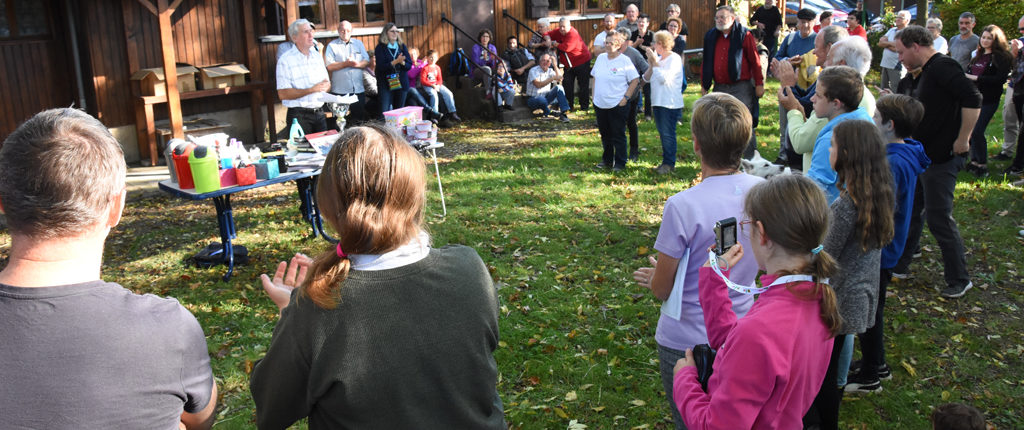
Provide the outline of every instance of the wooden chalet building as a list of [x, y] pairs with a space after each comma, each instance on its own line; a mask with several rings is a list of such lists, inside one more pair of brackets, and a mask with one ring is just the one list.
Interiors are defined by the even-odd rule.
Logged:
[[[421, 50], [435, 49], [442, 53], [442, 65], [457, 44], [468, 51], [473, 41], [457, 33], [441, 19], [443, 15], [474, 36], [482, 27], [494, 30], [496, 47], [503, 51], [505, 38], [514, 34], [527, 40], [530, 33], [505, 16], [502, 11], [533, 27], [537, 18], [569, 16], [586, 41], [592, 40], [604, 13], [622, 13], [629, 2], [636, 2], [656, 26], [664, 20], [667, 4], [678, 3], [689, 29], [689, 47], [700, 47], [702, 34], [712, 25], [715, 0], [6, 0], [0, 3], [0, 139], [5, 139], [20, 123], [42, 109], [71, 106], [82, 107], [105, 123], [122, 143], [128, 161], [157, 162], [155, 121], [169, 120], [172, 135], [182, 136], [182, 117], [214, 117], [231, 125], [227, 132], [248, 142], [263, 141], [269, 130], [281, 130], [285, 112], [276, 97], [274, 77], [277, 46], [286, 40], [287, 23], [301, 16], [316, 24], [317, 39], [325, 44], [337, 37], [338, 24], [342, 18], [353, 22], [358, 36], [372, 53], [383, 25], [391, 20], [403, 28], [406, 43]], [[198, 67], [237, 62], [249, 68], [246, 84], [179, 93], [175, 65], [182, 63]], [[141, 81], [132, 81], [133, 74], [147, 68], [160, 68], [167, 72], [166, 95], [142, 96]]]

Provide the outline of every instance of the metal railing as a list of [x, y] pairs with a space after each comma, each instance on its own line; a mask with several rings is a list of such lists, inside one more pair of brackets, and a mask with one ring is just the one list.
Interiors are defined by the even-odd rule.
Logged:
[[[458, 51], [458, 37], [460, 34], [472, 40], [475, 46], [479, 46], [483, 49], [488, 51], [497, 61], [503, 61], [497, 53], [486, 46], [481, 45], [473, 36], [463, 30], [456, 24], [450, 20], [442, 12], [441, 17], [441, 22], [446, 23], [452, 26], [454, 33], [453, 41], [455, 41], [455, 50]], [[483, 71], [487, 76], [489, 82], [491, 98], [491, 104], [497, 114], [498, 111], [497, 81], [493, 78], [495, 70], [488, 71], [484, 69], [480, 69], [475, 62], [471, 61], [473, 70], [479, 69]]]

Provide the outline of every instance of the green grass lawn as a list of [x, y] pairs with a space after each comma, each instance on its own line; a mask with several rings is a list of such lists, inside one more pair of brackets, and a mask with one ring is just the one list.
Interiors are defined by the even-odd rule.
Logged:
[[[593, 428], [669, 429], [671, 420], [660, 382], [654, 336], [661, 303], [633, 282], [631, 272], [646, 263], [658, 231], [665, 199], [695, 184], [698, 170], [687, 125], [679, 127], [679, 162], [673, 176], [657, 176], [650, 170], [660, 162], [660, 145], [653, 123], [641, 122], [641, 160], [620, 173], [594, 169], [601, 150], [592, 114], [582, 114], [567, 125], [551, 121], [518, 126], [471, 123], [441, 134], [446, 143], [441, 169], [448, 206], [448, 217], [442, 218], [436, 183], [428, 182], [427, 227], [436, 245], [459, 243], [476, 248], [490, 269], [501, 296], [501, 343], [495, 353], [500, 372], [499, 388], [511, 428], [562, 429], [574, 422]], [[927, 429], [931, 407], [951, 400], [977, 405], [999, 429], [1024, 428], [1023, 324], [1020, 317], [1024, 302], [1020, 230], [1023, 192], [996, 175], [981, 181], [963, 172], [956, 190], [956, 212], [976, 288], [959, 301], [940, 298], [934, 288], [942, 283], [940, 253], [925, 229], [923, 257], [913, 264], [910, 280], [892, 283], [887, 308], [887, 349], [894, 376], [880, 394], [846, 397], [840, 414], [844, 429]], [[224, 268], [196, 269], [183, 262], [206, 243], [217, 240], [213, 207], [209, 202], [193, 203], [165, 196], [130, 202], [121, 225], [112, 233], [106, 249], [104, 277], [139, 292], [176, 297], [196, 315], [205, 330], [221, 394], [217, 428], [253, 428], [254, 411], [247, 384], [250, 367], [267, 349], [278, 312], [259, 287], [258, 276], [297, 251], [313, 254], [329, 248], [323, 240], [309, 238], [310, 228], [299, 219], [294, 186], [282, 185], [238, 195], [233, 200], [239, 243], [249, 247], [251, 263], [237, 268], [231, 282], [220, 281]], [[757, 132], [763, 156], [773, 160], [777, 152], [778, 124], [774, 82], [762, 102], [761, 126]], [[1002, 138], [999, 115], [987, 131]], [[692, 84], [686, 98], [689, 107], [700, 93]], [[1002, 170], [1006, 163], [992, 162], [989, 167]], [[9, 248], [9, 237], [3, 236], [4, 254]]]

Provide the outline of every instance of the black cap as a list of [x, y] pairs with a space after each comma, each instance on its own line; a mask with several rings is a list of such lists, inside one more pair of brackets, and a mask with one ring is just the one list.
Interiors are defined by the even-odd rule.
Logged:
[[797, 14], [797, 18], [801, 20], [813, 20], [816, 18], [817, 14], [813, 11], [807, 8], [805, 8], [800, 10]]

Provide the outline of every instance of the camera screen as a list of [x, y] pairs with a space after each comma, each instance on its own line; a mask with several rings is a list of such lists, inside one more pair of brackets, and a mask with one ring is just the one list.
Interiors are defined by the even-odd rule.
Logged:
[[736, 244], [736, 227], [735, 223], [730, 225], [724, 225], [722, 228], [722, 242], [723, 247], [722, 252], [723, 252], [731, 247]]

